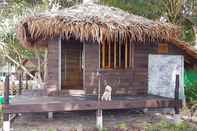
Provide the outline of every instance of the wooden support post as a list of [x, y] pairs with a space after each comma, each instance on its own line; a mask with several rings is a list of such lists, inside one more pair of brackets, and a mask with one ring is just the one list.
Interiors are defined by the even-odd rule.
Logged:
[[96, 124], [99, 129], [102, 129], [103, 127], [103, 120], [102, 109], [98, 109], [97, 112], [97, 117], [96, 115], [97, 118], [96, 119], [97, 123]]
[[21, 95], [22, 89], [22, 73], [19, 73], [19, 95]]
[[28, 80], [27, 74], [24, 76], [26, 76], [25, 80], [26, 78], [25, 88], [27, 91], [28, 87]]
[[48, 119], [52, 120], [53, 118], [53, 112], [48, 112]]
[[179, 96], [179, 75], [176, 75], [175, 88], [175, 114], [179, 114], [180, 112], [179, 107], [180, 109]]
[[96, 114], [96, 124], [99, 129], [102, 129], [103, 127], [103, 121], [102, 110], [100, 106], [101, 104], [100, 105], [101, 101], [101, 85], [100, 84], [101, 80], [100, 76], [101, 78], [100, 73], [101, 72], [97, 71], [97, 75], [99, 79], [98, 80], [98, 108]]
[[[5, 80], [4, 91], [4, 107], [8, 107], [6, 106], [9, 105], [9, 75], [7, 75]], [[3, 116], [3, 131], [10, 131], [10, 126], [9, 113], [4, 113]]]

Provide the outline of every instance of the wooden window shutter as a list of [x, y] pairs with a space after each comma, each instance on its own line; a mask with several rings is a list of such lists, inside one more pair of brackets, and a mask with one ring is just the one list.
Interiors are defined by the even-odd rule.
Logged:
[[158, 53], [168, 53], [168, 44], [164, 43], [160, 43], [158, 47]]

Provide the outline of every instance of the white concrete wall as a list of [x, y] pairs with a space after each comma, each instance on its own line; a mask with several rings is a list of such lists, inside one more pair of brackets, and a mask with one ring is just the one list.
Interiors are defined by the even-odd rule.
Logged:
[[157, 95], [165, 97], [174, 98], [175, 88], [175, 82], [176, 74], [179, 74], [180, 78], [180, 98], [184, 100], [185, 99], [184, 90], [184, 57], [180, 55], [149, 55], [148, 80], [149, 78], [148, 87], [148, 93], [150, 94]]

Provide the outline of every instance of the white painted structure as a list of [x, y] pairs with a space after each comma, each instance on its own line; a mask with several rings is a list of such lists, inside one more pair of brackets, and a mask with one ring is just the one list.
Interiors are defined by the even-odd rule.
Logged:
[[150, 94], [157, 95], [165, 97], [174, 98], [175, 86], [175, 82], [176, 76], [178, 73], [180, 80], [180, 86], [179, 90], [180, 94], [180, 99], [182, 99], [184, 103], [185, 99], [184, 90], [184, 57], [180, 55], [151, 55], [153, 54], [149, 55], [148, 74], [149, 83], [148, 84], [148, 93]]

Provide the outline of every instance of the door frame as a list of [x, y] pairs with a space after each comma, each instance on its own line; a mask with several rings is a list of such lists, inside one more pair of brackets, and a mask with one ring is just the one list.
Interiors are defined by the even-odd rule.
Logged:
[[80, 61], [82, 70], [82, 89], [62, 89], [62, 77], [61, 79], [62, 71], [61, 73], [62, 66], [61, 68], [62, 64], [62, 39], [63, 38], [59, 37], [58, 42], [58, 87], [59, 91], [63, 91], [67, 90], [67, 91], [71, 90], [84, 91], [85, 89], [84, 90], [85, 75], [85, 44], [81, 42], [82, 46], [81, 59]]

